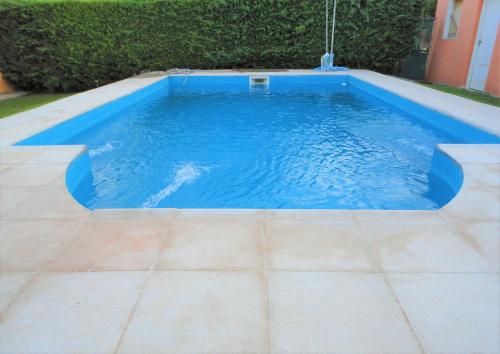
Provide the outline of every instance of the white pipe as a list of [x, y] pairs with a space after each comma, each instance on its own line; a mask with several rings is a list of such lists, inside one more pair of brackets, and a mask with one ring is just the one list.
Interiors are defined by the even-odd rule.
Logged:
[[325, 24], [325, 53], [328, 53], [328, 4], [329, 0], [325, 0], [325, 17], [326, 15]]
[[331, 39], [330, 54], [333, 54], [333, 47], [335, 31], [336, 18], [336, 14], [337, 0], [334, 0], [333, 16], [332, 29]]

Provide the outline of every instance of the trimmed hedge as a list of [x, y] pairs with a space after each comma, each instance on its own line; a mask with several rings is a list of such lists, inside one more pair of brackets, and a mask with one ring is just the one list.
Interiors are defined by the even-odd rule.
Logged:
[[[6, 78], [19, 88], [34, 91], [73, 91], [87, 89], [121, 79], [145, 70], [163, 70], [174, 67], [207, 69], [218, 68], [309, 68], [317, 66], [324, 51], [324, 0], [122, 0], [60, 1], [38, 0], [0, 0], [0, 69]], [[366, 68], [393, 74], [398, 68], [398, 64], [411, 50], [420, 21], [423, 0], [339, 0], [335, 43], [336, 63], [355, 68]]]

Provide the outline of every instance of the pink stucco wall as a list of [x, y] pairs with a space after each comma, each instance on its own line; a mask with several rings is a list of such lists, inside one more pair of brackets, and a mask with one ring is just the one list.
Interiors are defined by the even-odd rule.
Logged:
[[[440, 83], [458, 87], [465, 87], [473, 54], [475, 41], [483, 3], [483, 0], [464, 0], [461, 18], [459, 25], [456, 39], [443, 39], [443, 35], [449, 0], [438, 0], [434, 29], [432, 37], [426, 76], [427, 81], [434, 83]], [[485, 91], [495, 96], [500, 96], [500, 27], [496, 37], [494, 50], [486, 84]]]
[[443, 33], [448, 7], [448, 0], [439, 0], [437, 5], [435, 21], [427, 70], [427, 81], [434, 83], [440, 83], [458, 87], [465, 87], [473, 51], [476, 34], [482, 7], [482, 0], [464, 0], [461, 18], [459, 25], [456, 39], [443, 39]]

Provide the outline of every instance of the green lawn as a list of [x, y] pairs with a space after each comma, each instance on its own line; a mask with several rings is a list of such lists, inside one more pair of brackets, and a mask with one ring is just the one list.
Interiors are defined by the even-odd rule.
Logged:
[[43, 105], [71, 95], [74, 93], [61, 93], [59, 94], [29, 94], [24, 96], [3, 100], [0, 101], [0, 118], [1, 118], [17, 113], [29, 110]]
[[479, 102], [495, 106], [500, 107], [500, 99], [481, 92], [471, 91], [463, 89], [448, 86], [444, 85], [432, 84], [420, 82], [422, 85], [441, 91], [473, 100]]

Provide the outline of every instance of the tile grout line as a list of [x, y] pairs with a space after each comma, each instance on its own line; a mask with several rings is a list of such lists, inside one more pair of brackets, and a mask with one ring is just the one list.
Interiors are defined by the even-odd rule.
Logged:
[[[267, 270], [268, 273], [285, 273], [289, 272], [300, 273], [333, 273], [356, 274], [379, 274], [383, 273], [390, 274], [433, 274], [437, 275], [446, 274], [451, 275], [455, 274], [470, 275], [496, 275], [499, 273], [495, 271], [487, 272], [466, 272], [462, 271], [458, 272], [448, 271], [437, 272], [423, 271], [396, 271], [388, 270], [386, 271], [382, 270], [378, 271], [360, 270], [316, 270], [312, 269], [308, 270], [295, 269], [274, 269], [272, 270]], [[237, 273], [235, 272], [253, 273], [258, 272], [262, 273], [264, 270], [244, 268], [238, 269], [208, 269], [204, 268], [182, 269], [170, 268], [163, 270], [156, 270], [154, 271], [169, 272], [181, 272], [185, 273], [194, 272], [204, 272], [209, 273], [214, 272]], [[107, 269], [105, 270], [92, 271], [88, 270], [66, 271], [62, 270], [52, 271], [44, 271], [39, 273], [48, 274], [82, 273], [97, 272], [146, 272], [151, 269], [144, 270], [130, 269]], [[0, 273], [31, 273], [26, 271], [9, 271], [1, 272]]]
[[410, 320], [400, 301], [389, 280], [386, 273], [382, 271], [382, 276], [391, 293], [399, 308], [417, 344], [421, 353], [425, 353], [427, 352], [424, 347], [413, 326], [412, 325]]
[[[473, 240], [464, 232], [458, 227], [458, 223], [450, 219], [445, 213], [439, 212], [439, 214], [449, 228], [454, 231], [459, 235], [459, 238], [461, 238], [467, 243], [472, 243], [472, 246], [477, 252], [482, 254], [483, 253], [479, 252], [479, 248], [475, 241]], [[473, 223], [473, 224], [485, 222], [486, 221], [462, 221], [462, 223]]]
[[[400, 311], [404, 318], [412, 334], [414, 339], [416, 342], [421, 353], [426, 353], [422, 344], [416, 332], [411, 323], [409, 318], [401, 304], [388, 278], [386, 273], [382, 267], [380, 258], [377, 254], [376, 258], [377, 266], [379, 267], [380, 273], [385, 283], [388, 287], [392, 295], [398, 306]], [[364, 247], [368, 248], [369, 244], [365, 237], [364, 233], [362, 232], [361, 228], [358, 224], [358, 222], [354, 217], [354, 222], [358, 230]], [[371, 258], [370, 254], [367, 255]]]
[[[495, 153], [491, 151], [488, 151], [484, 145], [488, 145], [486, 144], [478, 144], [480, 149], [481, 150], [487, 154], [487, 155], [492, 157], [494, 162], [492, 163], [495, 164], [500, 164], [500, 156], [497, 157]], [[498, 144], [491, 144], [495, 146], [500, 145]]]
[[125, 336], [129, 328], [133, 318], [142, 299], [145, 291], [150, 282], [153, 277], [157, 263], [158, 263], [163, 246], [167, 241], [170, 235], [176, 221], [177, 210], [176, 209], [170, 219], [172, 219], [168, 228], [161, 240], [158, 249], [156, 256], [149, 269], [145, 278], [139, 288], [139, 290], [135, 300], [131, 308], [124, 327], [113, 351], [114, 354], [118, 353], [123, 342]]
[[[87, 222], [89, 218], [90, 214], [87, 214], [80, 222], [80, 224], [73, 233], [70, 237], [63, 241], [54, 253], [54, 254], [51, 258], [47, 260], [42, 268], [41, 273], [58, 273], [56, 272], [51, 272], [47, 269], [51, 263], [55, 260], [58, 255], [63, 252], [65, 248], [76, 236], [83, 228]], [[61, 219], [53, 219], [52, 220], [58, 221]], [[66, 273], [74, 273], [70, 271]], [[70, 221], [72, 220], [68, 220], [66, 221]]]
[[[4, 218], [0, 218], [0, 221], [16, 222], [16, 221], [20, 222], [25, 221], [77, 221], [82, 218], [82, 217], [76, 216], [74, 217], [43, 217], [39, 218], [35, 217], [20, 217], [10, 218], [8, 217]], [[87, 217], [89, 215], [84, 215], [83, 217]]]
[[19, 164], [7, 163], [0, 163], [0, 167], [3, 166], [8, 166], [5, 169], [0, 172], [0, 178], [1, 176], [1, 175], [5, 173], [14, 167], [18, 165]]
[[[458, 222], [456, 222], [448, 218], [445, 213], [438, 212], [441, 217], [450, 228], [451, 229], [458, 234], [457, 237], [463, 239], [464, 243], [468, 245], [472, 248], [483, 258], [484, 258], [487, 264], [491, 263], [489, 258], [483, 253], [480, 247], [473, 238], [472, 238], [458, 226]], [[494, 222], [499, 223], [499, 221], [462, 221], [462, 224], [474, 224]], [[485, 274], [489, 274], [491, 272], [484, 272]], [[479, 272], [477, 273], [483, 274], [483, 272]], [[496, 269], [497, 272], [500, 269]]]
[[[17, 220], [14, 218], [15, 219], [10, 218], [10, 215], [14, 213], [15, 210], [22, 207], [30, 201], [33, 200], [33, 196], [32, 195], [26, 199], [24, 202], [22, 202], [4, 213], [5, 214], [0, 216], [0, 220]], [[23, 186], [23, 188], [28, 188], [25, 186]], [[56, 218], [56, 220], [59, 220], [59, 218]]]
[[270, 293], [269, 282], [269, 272], [268, 268], [269, 258], [269, 246], [267, 236], [267, 226], [266, 228], [267, 221], [266, 219], [268, 211], [264, 209], [264, 214], [261, 220], [259, 220], [260, 227], [260, 231], [259, 233], [260, 237], [263, 256], [264, 278], [264, 286], [266, 306], [265, 312], [266, 314], [266, 321], [267, 329], [266, 327], [267, 339], [267, 347], [268, 353], [272, 353], [272, 344], [271, 311]]
[[352, 220], [358, 233], [364, 251], [366, 255], [369, 259], [371, 263], [375, 263], [373, 264], [377, 269], [376, 273], [384, 272], [384, 271], [381, 264], [381, 260], [379, 255], [378, 252], [373, 252], [372, 254], [370, 244], [366, 238], [359, 224], [357, 219], [353, 216]]
[[0, 323], [3, 322], [5, 316], [13, 305], [22, 294], [26, 292], [27, 289], [31, 288], [32, 284], [39, 278], [41, 274], [44, 274], [40, 271], [38, 271], [33, 274], [28, 281], [24, 284], [19, 291], [17, 291], [1, 313], [0, 316]]
[[88, 216], [86, 216], [75, 229], [70, 236], [59, 245], [54, 253], [54, 255], [50, 258], [42, 265], [40, 270], [33, 272], [24, 271], [20, 272], [6, 272], [0, 271], [0, 273], [33, 273], [29, 280], [19, 289], [8, 303], [0, 314], [0, 322], [2, 321], [4, 316], [16, 301], [26, 290], [30, 288], [33, 283], [43, 274], [52, 274], [47, 272], [44, 272], [44, 270], [48, 265], [61, 251], [66, 244], [75, 237], [75, 236], [83, 227], [85, 223]]

